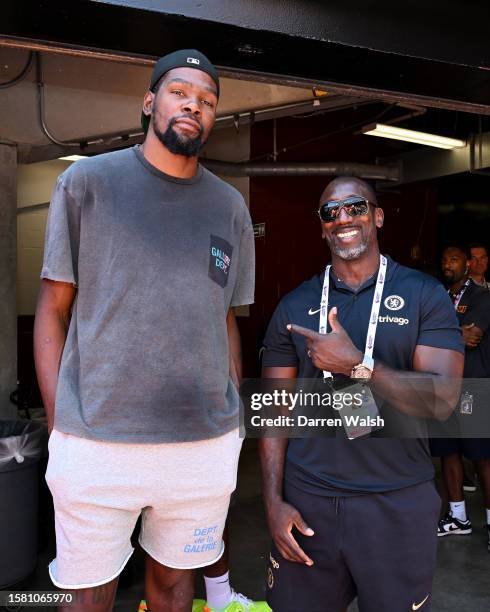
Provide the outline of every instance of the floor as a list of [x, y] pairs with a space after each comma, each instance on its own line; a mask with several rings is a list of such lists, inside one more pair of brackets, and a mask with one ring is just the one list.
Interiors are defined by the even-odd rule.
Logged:
[[[484, 514], [480, 491], [467, 494], [467, 501], [474, 528], [472, 536], [447, 537], [439, 541], [438, 565], [433, 594], [432, 612], [488, 612], [490, 608], [490, 554], [487, 550]], [[255, 440], [246, 440], [242, 454], [239, 473], [239, 483], [236, 501], [230, 512], [231, 538], [231, 568], [232, 584], [234, 588], [256, 599], [264, 599], [266, 559], [268, 555], [268, 536], [265, 524], [260, 494], [260, 482]], [[143, 558], [141, 551], [137, 550], [127, 571], [123, 574], [118, 591], [115, 608], [116, 612], [136, 612], [143, 589]], [[39, 558], [36, 570], [19, 588], [30, 590], [52, 590], [46, 567], [54, 552], [54, 538], [51, 534]], [[203, 596], [203, 580], [199, 574], [196, 578], [196, 596]], [[348, 612], [358, 612], [354, 602]]]

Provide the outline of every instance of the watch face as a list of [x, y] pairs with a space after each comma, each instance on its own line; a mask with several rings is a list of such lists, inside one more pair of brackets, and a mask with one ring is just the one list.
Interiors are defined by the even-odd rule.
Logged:
[[351, 375], [351, 378], [368, 379], [370, 379], [372, 375], [372, 371], [368, 368], [366, 366], [360, 365], [354, 368]]

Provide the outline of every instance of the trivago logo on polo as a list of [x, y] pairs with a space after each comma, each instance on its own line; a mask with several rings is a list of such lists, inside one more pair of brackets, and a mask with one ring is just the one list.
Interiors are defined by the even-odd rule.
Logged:
[[387, 316], [379, 316], [378, 318], [378, 322], [381, 323], [393, 323], [401, 326], [406, 325], [408, 325], [410, 321], [406, 318], [395, 316], [385, 315]]

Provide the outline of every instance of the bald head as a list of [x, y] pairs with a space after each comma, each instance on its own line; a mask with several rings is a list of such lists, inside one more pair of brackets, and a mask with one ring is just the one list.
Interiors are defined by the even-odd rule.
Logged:
[[[379, 254], [377, 242], [377, 230], [383, 226], [384, 214], [382, 209], [377, 206], [377, 200], [375, 192], [368, 183], [356, 177], [338, 177], [330, 182], [322, 194], [320, 201], [320, 208], [328, 202], [333, 201], [328, 207], [337, 209], [337, 216], [330, 221], [323, 221], [320, 215], [322, 236], [326, 239], [332, 254], [332, 262], [336, 258], [343, 260], [351, 260], [358, 259], [366, 255], [370, 256], [374, 253], [375, 258]], [[353, 196], [364, 199], [372, 204], [357, 210], [345, 207], [345, 203], [340, 203]]]
[[356, 177], [337, 177], [329, 183], [323, 192], [320, 198], [320, 204], [328, 200], [340, 200], [352, 195], [362, 196], [374, 204], [377, 204], [377, 198], [374, 189], [365, 181]]

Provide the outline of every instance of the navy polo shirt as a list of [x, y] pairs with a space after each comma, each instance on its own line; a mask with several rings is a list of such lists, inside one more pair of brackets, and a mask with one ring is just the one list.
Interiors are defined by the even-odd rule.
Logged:
[[[375, 437], [349, 440], [343, 435], [329, 438], [294, 438], [289, 441], [285, 469], [285, 478], [299, 488], [312, 493], [337, 496], [389, 491], [415, 485], [433, 479], [433, 468], [427, 439], [402, 439]], [[437, 280], [418, 271], [400, 265], [389, 258], [374, 347], [374, 358], [397, 370], [412, 370], [413, 355], [417, 344], [464, 352], [463, 340], [453, 305], [443, 286]], [[320, 303], [324, 277], [323, 273], [305, 282], [282, 299], [271, 320], [264, 341], [263, 366], [268, 367], [298, 367], [298, 378], [320, 378], [324, 374], [313, 365], [306, 352], [306, 338], [297, 334], [290, 334], [285, 325], [295, 323], [318, 332]], [[331, 269], [329, 307], [337, 306], [338, 319], [358, 349], [364, 353], [370, 313], [376, 282], [377, 272], [355, 291], [335, 277]], [[404, 417], [395, 407], [390, 409], [394, 417]]]
[[464, 325], [473, 323], [481, 329], [484, 335], [476, 348], [466, 348], [465, 355], [465, 359], [464, 378], [485, 378], [490, 376], [490, 292], [470, 281], [470, 284], [463, 294], [457, 308], [457, 315], [460, 325]]

